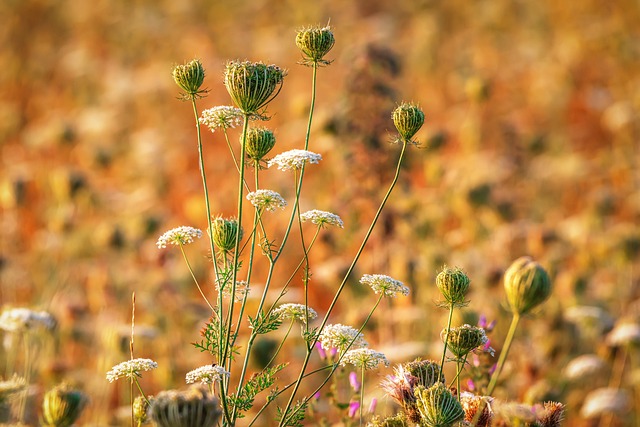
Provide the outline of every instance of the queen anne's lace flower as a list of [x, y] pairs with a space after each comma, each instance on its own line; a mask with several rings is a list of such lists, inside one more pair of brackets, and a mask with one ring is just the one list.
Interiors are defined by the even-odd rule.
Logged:
[[595, 354], [584, 354], [573, 359], [564, 367], [564, 376], [570, 380], [581, 380], [594, 377], [600, 374], [606, 369], [606, 365], [605, 361]]
[[188, 384], [192, 383], [199, 382], [206, 384], [212, 384], [216, 381], [222, 381], [225, 377], [229, 378], [230, 372], [225, 370], [223, 367], [216, 365], [215, 366], [209, 365], [205, 365], [191, 371], [186, 374], [186, 383]]
[[403, 283], [388, 276], [379, 274], [369, 275], [371, 274], [366, 274], [360, 279], [360, 283], [370, 286], [376, 294], [381, 294], [384, 296], [394, 297], [399, 293], [405, 296], [409, 295], [409, 288], [403, 284]]
[[298, 149], [294, 149], [277, 155], [267, 163], [268, 167], [275, 165], [277, 165], [278, 169], [285, 171], [293, 169], [300, 169], [308, 162], [316, 165], [323, 157], [319, 154], [308, 151]]
[[364, 338], [363, 334], [351, 326], [347, 326], [340, 324], [331, 324], [325, 326], [319, 337], [319, 341], [324, 350], [330, 350], [333, 348], [337, 349], [341, 352], [347, 349], [347, 347], [354, 349], [357, 348], [367, 347], [368, 345]]
[[194, 238], [200, 238], [202, 235], [202, 231], [198, 229], [192, 227], [186, 226], [181, 226], [170, 230], [166, 232], [158, 239], [157, 244], [158, 248], [166, 248], [167, 244], [175, 245], [180, 246], [192, 243], [194, 240]]
[[243, 115], [241, 110], [235, 107], [229, 106], [218, 106], [210, 109], [203, 110], [200, 119], [199, 117], [199, 122], [207, 126], [213, 133], [217, 127], [223, 129], [234, 128], [242, 124], [242, 119]]
[[348, 350], [345, 354], [340, 364], [343, 366], [347, 364], [351, 364], [357, 367], [366, 369], [364, 370], [374, 369], [381, 364], [389, 367], [389, 362], [384, 354], [368, 348], [360, 348], [356, 349]]
[[306, 322], [307, 314], [309, 319], [315, 319], [317, 316], [317, 312], [313, 309], [302, 304], [288, 303], [287, 304], [283, 304], [273, 310], [273, 314], [276, 315], [282, 319], [293, 319], [302, 321], [303, 323]]
[[37, 312], [26, 308], [11, 308], [9, 309], [5, 309], [0, 316], [0, 329], [9, 332], [45, 330], [51, 330], [55, 327], [56, 322], [52, 315], [44, 311]]
[[607, 343], [612, 346], [616, 346], [640, 343], [640, 324], [626, 320], [623, 320], [617, 324], [613, 330], [607, 335]]
[[337, 215], [329, 212], [318, 210], [311, 210], [301, 214], [301, 219], [303, 223], [309, 221], [323, 228], [326, 225], [334, 225], [344, 229], [344, 225], [342, 219]]
[[253, 206], [259, 209], [263, 209], [267, 211], [275, 211], [276, 208], [284, 209], [287, 204], [286, 200], [278, 193], [274, 191], [265, 189], [261, 189], [247, 194], [246, 198], [250, 201]]
[[150, 359], [138, 358], [136, 359], [128, 360], [114, 366], [106, 375], [106, 377], [109, 382], [113, 382], [121, 378], [128, 378], [141, 377], [141, 372], [145, 371], [149, 371], [158, 367], [158, 364]]

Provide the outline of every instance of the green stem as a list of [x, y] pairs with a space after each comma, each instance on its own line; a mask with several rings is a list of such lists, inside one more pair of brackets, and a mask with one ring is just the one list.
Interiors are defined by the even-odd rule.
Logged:
[[454, 304], [451, 304], [449, 308], [449, 313], [446, 331], [444, 343], [444, 348], [441, 360], [440, 371], [441, 380], [444, 381], [444, 365], [446, 354], [446, 353], [448, 346], [448, 340], [447, 338], [450, 331], [452, 320], [453, 313], [454, 309]]
[[281, 341], [279, 345], [271, 359], [265, 367], [269, 367], [275, 359], [279, 353], [282, 348], [292, 329], [293, 325], [295, 322], [295, 318], [292, 318], [291, 322], [284, 337]]
[[487, 389], [486, 395], [490, 396], [492, 393], [497, 383], [500, 374], [503, 368], [508, 354], [513, 341], [514, 336], [520, 319], [520, 315], [516, 313], [513, 317], [506, 339], [497, 364], [497, 367], [491, 378], [490, 382]]
[[136, 378], [138, 377], [135, 377], [133, 378], [138, 389], [141, 395], [144, 399], [146, 402], [146, 403], [150, 405], [150, 402], [146, 395], [142, 389], [138, 379]]
[[359, 415], [360, 421], [360, 426], [362, 426], [363, 418], [363, 402], [364, 390], [365, 370], [364, 363], [361, 368], [361, 376], [360, 397]]
[[201, 295], [206, 303], [212, 311], [215, 314], [215, 310], [206, 297], [203, 291], [200, 286], [198, 281], [189, 262], [185, 252], [182, 244], [180, 244], [180, 249], [187, 266], [190, 273]]

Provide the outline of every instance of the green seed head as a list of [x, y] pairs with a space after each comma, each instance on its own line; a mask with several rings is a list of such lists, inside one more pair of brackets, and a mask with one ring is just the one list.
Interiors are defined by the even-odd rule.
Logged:
[[428, 388], [418, 387], [413, 391], [417, 400], [416, 404], [421, 416], [422, 425], [429, 427], [450, 427], [455, 423], [463, 419], [465, 413], [461, 405], [458, 401], [444, 385], [445, 384], [439, 382]]
[[416, 105], [408, 103], [402, 103], [393, 111], [392, 116], [393, 121], [402, 141], [409, 142], [422, 126], [424, 124], [425, 116], [422, 110]]
[[443, 330], [441, 335], [444, 341], [446, 340], [448, 349], [455, 355], [457, 359], [461, 360], [473, 350], [487, 343], [488, 339], [484, 330], [484, 329], [466, 324], [460, 327], [450, 328], [449, 333], [445, 330]]
[[64, 427], [71, 426], [79, 417], [87, 402], [87, 398], [82, 392], [74, 390], [64, 383], [53, 388], [44, 395], [43, 402], [43, 424], [47, 426]]
[[507, 298], [511, 311], [515, 314], [521, 315], [529, 312], [548, 298], [552, 289], [551, 281], [547, 273], [542, 266], [529, 257], [521, 257], [513, 262], [504, 274], [504, 285]]
[[176, 83], [185, 93], [185, 98], [192, 99], [200, 96], [205, 91], [199, 90], [204, 81], [205, 73], [202, 63], [197, 58], [185, 64], [176, 66], [173, 71], [173, 78]]
[[297, 46], [303, 54], [304, 58], [302, 63], [306, 65], [315, 64], [327, 65], [331, 62], [323, 59], [326, 54], [331, 50], [335, 43], [334, 35], [329, 26], [323, 27], [318, 27], [305, 28], [298, 31], [295, 40]]
[[185, 391], [167, 390], [159, 393], [152, 403], [149, 411], [151, 419], [155, 425], [162, 427], [211, 427], [216, 425], [220, 417], [221, 413], [220, 405], [218, 399], [211, 394], [203, 387], [195, 386]]
[[440, 369], [440, 364], [431, 360], [423, 360], [417, 359], [404, 365], [404, 369], [407, 371], [418, 380], [416, 385], [420, 385], [424, 387], [430, 387], [438, 381], [444, 381], [444, 376]]
[[224, 78], [224, 83], [227, 90], [237, 107], [246, 115], [260, 116], [259, 110], [275, 98], [280, 91], [286, 72], [280, 68], [274, 65], [268, 65], [246, 61], [229, 61], [226, 66]]
[[212, 236], [214, 243], [221, 251], [226, 253], [234, 250], [236, 243], [236, 239], [242, 239], [243, 231], [236, 219], [225, 219], [221, 217], [218, 217], [212, 220], [212, 230], [213, 236]]
[[466, 306], [465, 297], [470, 285], [470, 279], [459, 267], [451, 268], [445, 266], [441, 272], [436, 276], [436, 283], [448, 306], [452, 305], [457, 307]]
[[275, 138], [273, 132], [265, 128], [248, 128], [245, 150], [247, 157], [254, 161], [261, 161], [267, 153], [275, 146]]

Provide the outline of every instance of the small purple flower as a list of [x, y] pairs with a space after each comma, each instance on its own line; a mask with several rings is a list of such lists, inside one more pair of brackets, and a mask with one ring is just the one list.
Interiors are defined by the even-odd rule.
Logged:
[[334, 347], [332, 349], [331, 347], [330, 354], [331, 358], [334, 358], [338, 353], [338, 349]]
[[358, 375], [355, 371], [351, 371], [349, 375], [349, 381], [351, 386], [354, 390], [355, 392], [359, 392], [361, 385], [361, 384], [358, 379]]
[[315, 393], [313, 397], [315, 400], [319, 400], [321, 398], [321, 394], [319, 390], [318, 392]]
[[497, 364], [494, 364], [489, 370], [489, 375], [492, 375], [495, 371], [497, 367]]
[[327, 355], [325, 351], [322, 347], [321, 343], [318, 340], [315, 345], [316, 349], [317, 349], [320, 356], [322, 360], [326, 359]]
[[356, 415], [360, 407], [360, 403], [356, 401], [352, 402], [350, 402], [349, 407], [348, 415], [350, 418], [354, 418]]
[[472, 379], [468, 379], [467, 384], [468, 390], [473, 392], [474, 390], [475, 392], [475, 384], [473, 380]]
[[478, 322], [478, 326], [482, 328], [487, 332], [491, 332], [494, 328], [496, 324], [496, 319], [489, 323], [488, 324], [486, 316], [484, 314], [482, 315], [481, 315]]
[[376, 409], [378, 400], [376, 399], [378, 398], [373, 398], [371, 401], [368, 412], [370, 413], [374, 413]]
[[474, 353], [472, 355], [472, 365], [475, 367], [479, 367], [480, 365], [480, 360], [478, 356]]

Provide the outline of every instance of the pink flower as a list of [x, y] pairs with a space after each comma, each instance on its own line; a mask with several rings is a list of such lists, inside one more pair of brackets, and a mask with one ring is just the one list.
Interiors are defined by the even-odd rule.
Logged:
[[359, 402], [355, 401], [349, 404], [349, 408], [348, 415], [350, 418], [354, 418], [358, 411], [360, 407], [360, 406]]
[[356, 393], [360, 390], [361, 385], [358, 379], [358, 375], [355, 371], [351, 371], [349, 375], [349, 380], [350, 384]]

